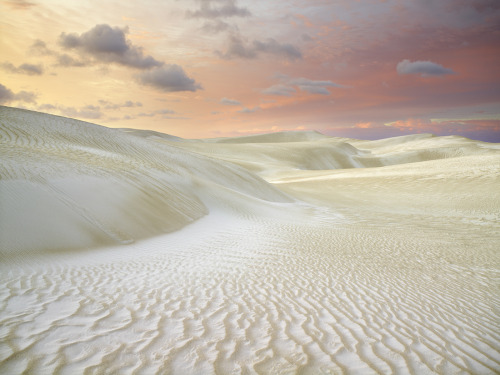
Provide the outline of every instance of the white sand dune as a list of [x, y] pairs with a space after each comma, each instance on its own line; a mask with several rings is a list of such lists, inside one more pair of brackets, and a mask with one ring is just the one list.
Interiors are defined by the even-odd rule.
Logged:
[[462, 374], [491, 374], [500, 372], [500, 146], [456, 137], [413, 136], [371, 141], [326, 137], [316, 133], [285, 133], [229, 139], [188, 141], [159, 133], [129, 129], [110, 129], [69, 119], [0, 106], [0, 373], [10, 374], [254, 374], [342, 374]]
[[[228, 204], [233, 194], [272, 202], [286, 202], [291, 200], [259, 178], [243, 169], [228, 163], [217, 162], [170, 145], [151, 142], [133, 132], [116, 130], [54, 116], [2, 107], [0, 134], [2, 140], [1, 191], [1, 255], [32, 251], [80, 248], [113, 243], [128, 243], [137, 239], [176, 230], [209, 212], [203, 201], [215, 201], [219, 204]], [[231, 194], [219, 194], [224, 190], [229, 190]], [[209, 198], [215, 195], [221, 196], [216, 200]]]

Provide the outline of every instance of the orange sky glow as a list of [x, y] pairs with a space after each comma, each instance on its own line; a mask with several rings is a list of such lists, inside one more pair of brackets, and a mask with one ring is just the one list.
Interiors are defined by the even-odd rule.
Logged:
[[116, 0], [0, 0], [0, 104], [75, 118], [111, 127], [149, 129], [187, 138], [233, 136], [287, 130], [316, 130], [328, 135], [369, 139], [425, 132], [440, 135], [459, 135], [491, 142], [500, 142], [500, 4], [495, 0], [366, 0], [362, 1], [288, 0], [265, 1], [225, 0], [146, 0], [125, 2]]

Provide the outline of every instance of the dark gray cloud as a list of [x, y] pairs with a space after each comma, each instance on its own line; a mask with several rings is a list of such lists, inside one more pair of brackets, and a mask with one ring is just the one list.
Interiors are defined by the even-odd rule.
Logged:
[[4, 104], [16, 101], [20, 102], [29, 103], [36, 103], [37, 96], [34, 92], [22, 91], [15, 93], [4, 85], [0, 84], [0, 104]]
[[259, 54], [263, 53], [278, 56], [293, 61], [302, 58], [302, 54], [299, 49], [292, 45], [287, 43], [281, 43], [272, 38], [270, 38], [265, 41], [254, 40], [251, 44], [245, 43], [239, 35], [234, 34], [230, 36], [226, 52], [223, 53], [219, 51], [215, 52], [221, 57], [227, 59], [237, 58], [252, 59], [257, 58]]
[[140, 69], [148, 69], [160, 66], [164, 64], [150, 56], [145, 56], [141, 47], [132, 45], [130, 41], [125, 38], [129, 28], [124, 28], [112, 27], [106, 24], [101, 24], [79, 35], [75, 33], [68, 34], [64, 33], [60, 34], [59, 42], [62, 47], [67, 50], [75, 50], [86, 56], [90, 56], [97, 60], [102, 62], [115, 63]]
[[417, 61], [411, 62], [407, 58], [398, 63], [396, 67], [398, 74], [402, 75], [413, 74], [418, 74], [423, 77], [434, 76], [439, 76], [452, 74], [456, 73], [453, 70], [446, 68], [439, 64], [429, 61]]
[[202, 89], [201, 85], [191, 78], [187, 76], [183, 69], [179, 65], [173, 64], [166, 64], [168, 65], [140, 73], [136, 77], [139, 81], [141, 83], [145, 85], [151, 86], [166, 92], [189, 91], [195, 91]]
[[36, 75], [42, 75], [43, 73], [43, 66], [40, 64], [35, 65], [35, 64], [24, 63], [16, 67], [16, 66], [9, 62], [2, 62], [4, 63], [0, 63], [0, 68], [11, 73], [19, 74]]
[[241, 105], [241, 102], [238, 101], [233, 99], [229, 99], [224, 97], [220, 101], [221, 104], [225, 105], [229, 105], [236, 106]]
[[296, 91], [294, 88], [286, 85], [280, 84], [276, 84], [266, 89], [262, 90], [262, 93], [269, 95], [286, 96], [292, 96]]
[[[199, 9], [192, 11], [187, 11], [186, 16], [190, 18], [201, 18], [212, 19], [234, 17], [247, 17], [251, 15], [251, 12], [246, 8], [238, 7], [235, 0], [217, 0], [219, 1], [201, 0]], [[221, 3], [221, 5], [213, 6], [212, 3]]]
[[4, 86], [5, 85], [0, 84], [0, 104], [3, 104], [8, 103], [14, 100], [14, 94], [11, 90]]

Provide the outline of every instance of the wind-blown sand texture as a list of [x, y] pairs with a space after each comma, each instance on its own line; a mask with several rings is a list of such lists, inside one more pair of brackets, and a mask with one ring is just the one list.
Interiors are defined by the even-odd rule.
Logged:
[[436, 137], [426, 134], [373, 141], [327, 137], [315, 132], [273, 134], [227, 139], [185, 140], [150, 131], [108, 128], [69, 119], [0, 106], [0, 374], [228, 374], [339, 373], [488, 374], [500, 372], [500, 146], [457, 137]]

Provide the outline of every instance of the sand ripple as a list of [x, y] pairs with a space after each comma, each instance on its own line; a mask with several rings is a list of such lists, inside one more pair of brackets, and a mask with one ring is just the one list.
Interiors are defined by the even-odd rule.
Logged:
[[[470, 251], [468, 244], [452, 248], [447, 241], [429, 236], [408, 235], [404, 230], [393, 230], [384, 236], [378, 231], [360, 229], [357, 225], [320, 222], [307, 224], [238, 220], [223, 218], [205, 219], [179, 232], [124, 248], [103, 250], [73, 259], [53, 259], [43, 264], [1, 267], [1, 373], [181, 373], [185, 374], [228, 373], [493, 373], [500, 369], [499, 299], [497, 293], [499, 272]], [[494, 252], [493, 246], [485, 244], [484, 252]], [[145, 248], [143, 256], [136, 255]]]

